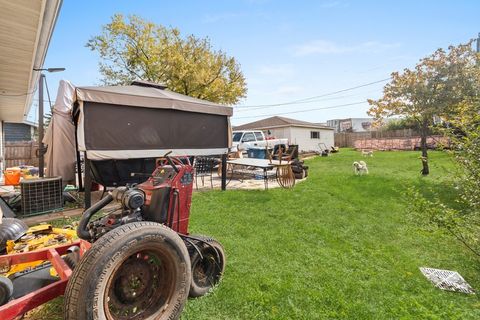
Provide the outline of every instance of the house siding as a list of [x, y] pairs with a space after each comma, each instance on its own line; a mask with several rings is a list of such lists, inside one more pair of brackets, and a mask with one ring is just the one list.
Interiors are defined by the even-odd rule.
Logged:
[[371, 131], [372, 129], [373, 118], [350, 118], [346, 119], [338, 119], [328, 120], [327, 123], [328, 126], [334, 128], [336, 133], [341, 132], [362, 132]]
[[289, 127], [285, 127], [283, 128], [274, 128], [266, 130], [264, 130], [265, 135], [268, 136], [268, 131], [270, 131], [270, 136], [277, 138], [285, 138], [289, 140], [290, 142], [291, 138]]
[[[288, 139], [289, 144], [299, 145], [299, 152], [319, 151], [320, 149], [318, 143], [324, 143], [330, 149], [334, 144], [334, 130], [315, 127], [302, 127], [288, 126], [288, 127], [261, 129], [265, 133], [266, 137], [270, 131], [270, 136], [277, 138], [284, 139]], [[320, 132], [320, 139], [311, 139], [311, 131], [315, 131]]]
[[[289, 127], [290, 134], [289, 143], [299, 145], [300, 152], [317, 151], [320, 149], [318, 143], [324, 143], [330, 149], [334, 144], [334, 131], [329, 129], [313, 128], [293, 127]], [[311, 139], [311, 131], [315, 131], [320, 132], [320, 139]]]
[[4, 123], [3, 127], [4, 131], [4, 141], [7, 142], [30, 141], [32, 140], [31, 126], [26, 124], [20, 123]]

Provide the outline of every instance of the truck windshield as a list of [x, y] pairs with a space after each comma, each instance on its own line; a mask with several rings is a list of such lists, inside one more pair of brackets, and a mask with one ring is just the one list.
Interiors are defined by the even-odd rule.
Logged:
[[243, 133], [241, 132], [236, 132], [238, 133], [233, 133], [233, 142], [239, 142], [241, 139]]
[[263, 136], [262, 132], [255, 132], [256, 140], [258, 141], [262, 141], [264, 140], [264, 136]]

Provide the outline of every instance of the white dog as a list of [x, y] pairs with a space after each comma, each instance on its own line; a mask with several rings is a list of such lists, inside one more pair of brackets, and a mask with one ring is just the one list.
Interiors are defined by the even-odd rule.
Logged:
[[364, 173], [367, 174], [369, 173], [367, 165], [364, 161], [356, 161], [353, 163], [354, 173], [357, 175], [363, 175]]
[[371, 151], [362, 150], [362, 156], [366, 157], [368, 156], [373, 157], [373, 151], [369, 150]]

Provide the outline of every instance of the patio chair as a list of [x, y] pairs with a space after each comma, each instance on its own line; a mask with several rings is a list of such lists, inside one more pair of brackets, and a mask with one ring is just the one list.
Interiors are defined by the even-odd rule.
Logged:
[[277, 149], [277, 153], [272, 155], [268, 149], [269, 148], [266, 149], [267, 157], [270, 161], [274, 160], [287, 161], [287, 162], [292, 161], [296, 152], [297, 146], [292, 146], [286, 151], [285, 152], [284, 148], [280, 147]]
[[213, 177], [212, 172], [215, 166], [215, 159], [210, 157], [196, 157], [195, 160], [195, 181], [197, 191], [198, 189], [198, 178], [200, 177], [202, 181], [202, 186], [206, 185], [205, 184], [205, 180], [204, 182], [205, 177], [210, 177], [210, 180], [211, 188], [213, 188]]
[[297, 148], [297, 146], [290, 146], [288, 150], [282, 155], [282, 160], [288, 161], [292, 161], [295, 157], [296, 156], [298, 156], [298, 154], [296, 154]]

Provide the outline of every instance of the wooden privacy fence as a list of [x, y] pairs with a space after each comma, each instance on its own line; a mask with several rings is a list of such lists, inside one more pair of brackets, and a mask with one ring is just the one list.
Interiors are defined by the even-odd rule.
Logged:
[[421, 135], [418, 131], [411, 129], [400, 129], [402, 130], [382, 131], [356, 132], [335, 133], [334, 136], [335, 145], [339, 147], [355, 147], [355, 141], [359, 140], [374, 139], [399, 138], [406, 138], [417, 137]]
[[5, 142], [5, 152], [4, 156], [5, 162], [4, 168], [19, 166], [20, 165], [27, 165], [38, 166], [39, 162], [37, 155], [38, 146], [38, 142], [30, 141], [24, 142]]
[[[408, 138], [406, 137], [404, 138], [381, 138], [377, 139], [375, 138], [359, 140], [354, 141], [354, 148], [360, 150], [378, 150], [382, 151], [399, 150], [415, 150], [420, 149], [421, 145], [421, 137], [412, 137]], [[443, 136], [429, 136], [427, 139], [427, 146], [429, 149], [444, 148], [450, 148], [450, 142], [448, 138]]]

